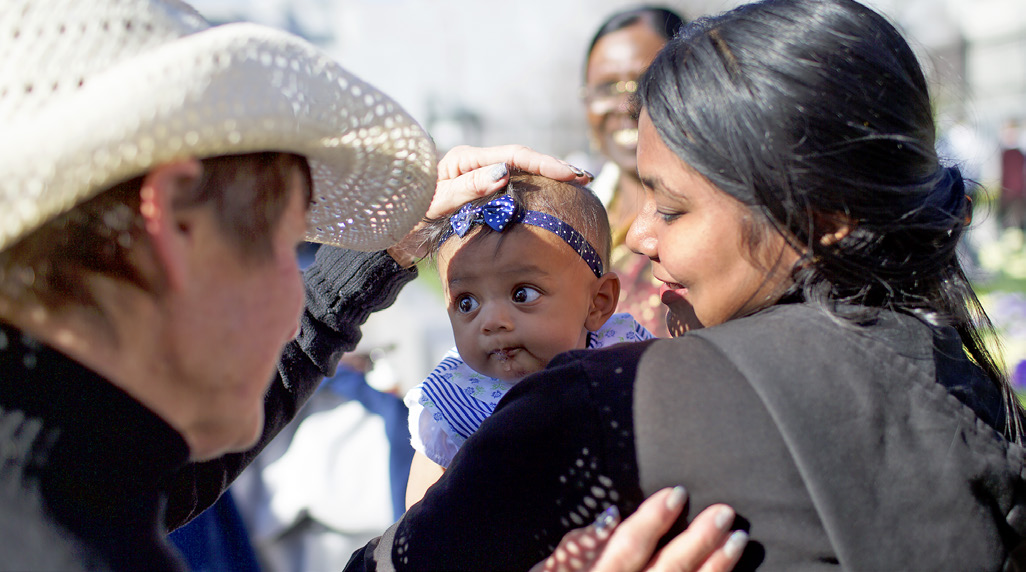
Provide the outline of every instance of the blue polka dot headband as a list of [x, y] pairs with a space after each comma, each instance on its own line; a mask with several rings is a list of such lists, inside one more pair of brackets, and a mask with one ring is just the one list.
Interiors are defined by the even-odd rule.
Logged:
[[535, 226], [550, 231], [564, 240], [573, 250], [577, 252], [597, 277], [603, 276], [603, 264], [596, 250], [580, 233], [569, 224], [552, 215], [537, 211], [517, 209], [513, 198], [508, 195], [502, 195], [480, 206], [466, 204], [450, 217], [451, 230], [442, 237], [440, 244], [445, 242], [453, 233], [463, 238], [476, 224], [486, 225], [498, 232], [502, 232], [512, 224], [519, 223]]

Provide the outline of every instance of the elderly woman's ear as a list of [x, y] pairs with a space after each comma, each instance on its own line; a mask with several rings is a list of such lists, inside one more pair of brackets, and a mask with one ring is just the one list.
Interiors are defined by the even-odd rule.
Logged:
[[197, 209], [178, 209], [174, 207], [177, 197], [197, 185], [203, 170], [202, 164], [197, 159], [187, 159], [157, 166], [144, 176], [140, 192], [140, 212], [154, 256], [155, 262], [165, 279], [167, 287], [174, 289], [181, 288], [187, 279], [187, 273], [183, 249], [189, 245], [195, 220]]

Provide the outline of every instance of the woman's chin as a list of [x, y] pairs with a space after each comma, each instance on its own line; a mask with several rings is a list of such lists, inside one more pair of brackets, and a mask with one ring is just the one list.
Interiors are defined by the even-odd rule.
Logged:
[[666, 316], [667, 329], [674, 338], [682, 335], [689, 331], [700, 329], [705, 327], [698, 318], [692, 305], [687, 300], [682, 297], [675, 297], [672, 304], [666, 304], [667, 300], [665, 296], [662, 301], [668, 306], [668, 312]]

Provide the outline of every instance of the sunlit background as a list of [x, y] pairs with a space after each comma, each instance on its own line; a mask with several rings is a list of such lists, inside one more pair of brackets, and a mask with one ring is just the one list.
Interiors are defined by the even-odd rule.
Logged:
[[[588, 148], [584, 116], [577, 94], [582, 81], [584, 53], [593, 32], [611, 11], [634, 3], [621, 0], [529, 0], [503, 1], [471, 0], [198, 0], [192, 3], [213, 22], [248, 20], [288, 30], [314, 42], [356, 74], [390, 94], [429, 129], [441, 149], [457, 143], [492, 144], [518, 141], [561, 156]], [[935, 83], [939, 112], [943, 121], [965, 120], [982, 138], [995, 141], [1005, 120], [1026, 118], [1026, 0], [874, 0], [867, 3], [890, 17], [909, 36]], [[691, 18], [728, 9], [741, 3], [733, 0], [683, 0], [660, 3]], [[987, 163], [986, 155], [973, 159]]]

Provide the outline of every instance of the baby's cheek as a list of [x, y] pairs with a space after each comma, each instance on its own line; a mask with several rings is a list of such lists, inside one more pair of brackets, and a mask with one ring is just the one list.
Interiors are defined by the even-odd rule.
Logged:
[[459, 331], [454, 328], [456, 348], [464, 362], [473, 369], [479, 371], [484, 367], [487, 362], [487, 356], [482, 355], [478, 347], [464, 336], [459, 335]]

